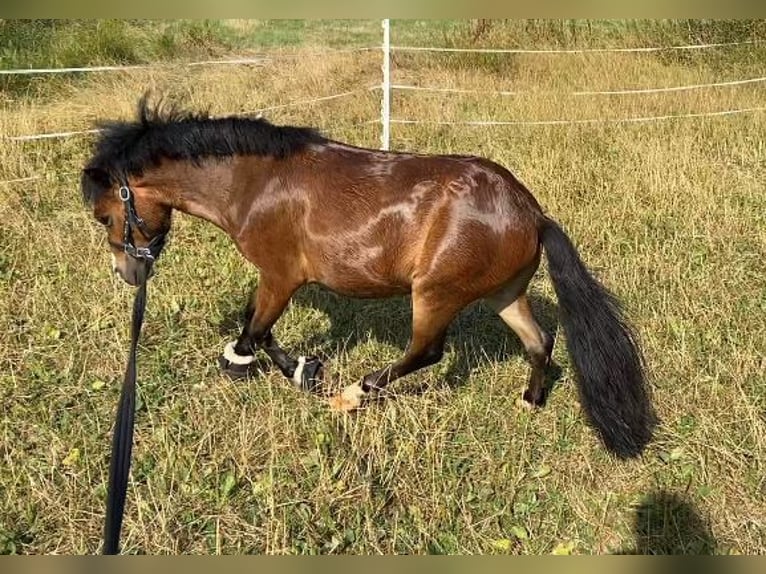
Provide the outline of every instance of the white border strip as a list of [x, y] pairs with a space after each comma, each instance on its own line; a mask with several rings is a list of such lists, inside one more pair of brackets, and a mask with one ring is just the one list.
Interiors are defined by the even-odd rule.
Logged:
[[574, 120], [550, 120], [528, 121], [437, 121], [401, 119], [391, 119], [391, 123], [402, 124], [457, 125], [474, 126], [522, 126], [527, 125], [531, 126], [554, 125], [581, 124], [616, 123], [635, 123], [674, 119], [723, 116], [762, 111], [766, 111], [766, 106], [760, 107], [748, 108], [710, 112], [670, 115], [627, 118], [598, 118]]
[[412, 46], [391, 46], [391, 51], [408, 52], [429, 52], [472, 53], [521, 54], [571, 54], [594, 53], [626, 53], [637, 52], [641, 53], [656, 52], [671, 50], [695, 50], [722, 47], [757, 44], [756, 40], [747, 40], [749, 41], [669, 46], [659, 47], [613, 48], [556, 49], [527, 49], [461, 48], [426, 47]]
[[657, 93], [677, 92], [709, 88], [733, 86], [766, 82], [766, 76], [756, 78], [701, 84], [696, 84], [681, 86], [613, 90], [593, 91], [576, 91], [568, 93], [555, 92], [509, 91], [495, 91], [454, 88], [445, 88], [399, 84], [393, 84], [391, 88], [399, 90], [467, 94], [496, 95], [507, 96], [552, 94], [582, 96], [601, 95], [623, 95]]

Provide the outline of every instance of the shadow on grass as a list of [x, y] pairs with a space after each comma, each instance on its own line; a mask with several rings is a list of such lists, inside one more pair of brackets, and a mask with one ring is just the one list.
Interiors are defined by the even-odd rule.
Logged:
[[715, 554], [717, 544], [708, 526], [701, 517], [693, 504], [678, 494], [661, 491], [649, 494], [637, 508], [634, 520], [635, 548], [622, 550], [617, 554], [664, 555], [706, 555]]
[[[355, 299], [338, 295], [318, 285], [310, 285], [300, 289], [293, 297], [291, 305], [317, 310], [329, 318], [331, 326], [328, 330], [310, 336], [300, 344], [300, 349], [287, 350], [296, 354], [317, 354], [325, 361], [333, 359], [328, 354], [339, 348], [351, 349], [372, 340], [399, 348], [403, 353], [409, 340], [411, 324], [411, 304], [408, 296], [383, 299]], [[462, 311], [449, 328], [445, 350], [455, 350], [455, 358], [444, 378], [446, 384], [455, 389], [466, 382], [472, 370], [488, 361], [501, 362], [525, 353], [519, 339], [501, 320], [496, 314], [480, 303], [475, 303]], [[530, 292], [530, 299], [535, 316], [543, 329], [555, 336], [558, 324], [556, 304], [547, 298]], [[233, 309], [232, 299], [223, 299], [221, 304], [226, 306], [220, 328], [221, 334], [237, 336], [243, 324], [245, 302]], [[548, 370], [546, 385], [551, 390], [561, 375], [561, 369], [552, 363]], [[425, 386], [407, 386], [407, 394], [417, 394], [425, 391]], [[408, 377], [418, 377], [416, 372]]]

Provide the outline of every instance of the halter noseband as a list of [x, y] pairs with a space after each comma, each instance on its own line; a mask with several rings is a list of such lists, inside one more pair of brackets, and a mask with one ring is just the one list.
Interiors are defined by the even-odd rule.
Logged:
[[123, 235], [123, 243], [109, 242], [115, 247], [120, 248], [128, 255], [138, 260], [143, 260], [151, 264], [157, 259], [165, 243], [166, 233], [159, 233], [152, 238], [146, 247], [137, 247], [133, 240], [133, 228], [138, 228], [145, 237], [151, 237], [145, 222], [137, 213], [134, 202], [134, 195], [128, 184], [127, 180], [123, 178], [119, 190], [119, 197], [123, 204], [125, 212]]

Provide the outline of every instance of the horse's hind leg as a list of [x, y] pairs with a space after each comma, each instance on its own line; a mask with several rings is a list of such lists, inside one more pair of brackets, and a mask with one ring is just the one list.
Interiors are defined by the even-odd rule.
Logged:
[[227, 345], [220, 360], [223, 370], [231, 376], [238, 377], [247, 375], [249, 365], [255, 361], [254, 352], [256, 348], [261, 348], [278, 367], [286, 378], [290, 379], [297, 385], [307, 390], [312, 390], [321, 374], [321, 362], [315, 357], [300, 357], [297, 361], [281, 348], [272, 334], [271, 329], [282, 314], [298, 285], [271, 279], [263, 274], [256, 292], [254, 304], [249, 306], [245, 326], [237, 341]]
[[446, 330], [454, 317], [464, 305], [448, 299], [440, 299], [433, 294], [429, 296], [413, 290], [412, 303], [413, 314], [411, 338], [404, 355], [400, 360], [365, 376], [361, 382], [349, 386], [339, 395], [331, 399], [331, 405], [338, 410], [352, 410], [360, 406], [362, 400], [372, 390], [380, 390], [393, 381], [417, 370], [437, 363], [442, 357]]
[[531, 406], [542, 406], [545, 402], [547, 391], [544, 384], [546, 367], [548, 366], [553, 346], [553, 338], [541, 328], [535, 319], [525, 292], [527, 280], [524, 285], [520, 286], [518, 281], [507, 286], [486, 299], [487, 303], [498, 313], [503, 320], [519, 337], [529, 356], [532, 368], [527, 388], [523, 394], [524, 401]]

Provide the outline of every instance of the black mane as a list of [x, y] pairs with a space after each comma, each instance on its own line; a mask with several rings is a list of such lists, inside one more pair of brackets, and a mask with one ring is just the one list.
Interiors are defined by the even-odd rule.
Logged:
[[92, 203], [98, 195], [115, 182], [118, 174], [141, 175], [146, 168], [158, 165], [162, 159], [185, 160], [198, 164], [203, 158], [222, 158], [237, 155], [253, 155], [283, 158], [299, 151], [309, 144], [327, 142], [319, 132], [311, 128], [274, 125], [265, 120], [239, 117], [210, 118], [207, 113], [193, 113], [159, 102], [151, 108], [145, 95], [138, 103], [137, 121], [115, 121], [103, 122], [98, 125], [101, 131], [94, 145], [94, 152], [83, 173], [82, 190], [85, 201]]

